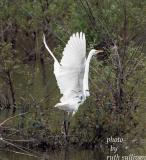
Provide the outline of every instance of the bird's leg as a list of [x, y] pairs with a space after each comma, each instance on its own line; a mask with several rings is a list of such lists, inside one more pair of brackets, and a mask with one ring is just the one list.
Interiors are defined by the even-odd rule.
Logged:
[[68, 135], [70, 124], [70, 112], [68, 112], [67, 117], [67, 135]]
[[64, 117], [61, 127], [61, 132], [64, 136], [65, 134], [65, 111], [64, 113]]
[[68, 139], [68, 135], [70, 123], [70, 118], [69, 120], [70, 116], [69, 118], [70, 114], [69, 112], [67, 113], [64, 112], [64, 132], [67, 143], [69, 140]]
[[67, 117], [65, 111], [64, 113], [64, 131], [66, 137], [67, 135]]

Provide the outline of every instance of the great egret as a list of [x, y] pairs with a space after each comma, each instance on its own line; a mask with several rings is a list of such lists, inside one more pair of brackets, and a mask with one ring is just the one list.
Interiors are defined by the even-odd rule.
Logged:
[[[73, 115], [75, 114], [81, 104], [85, 101], [88, 96], [90, 96], [88, 82], [89, 67], [90, 61], [93, 55], [95, 55], [101, 52], [103, 52], [102, 50], [98, 50], [92, 49], [89, 53], [89, 54], [86, 60], [86, 43], [85, 34], [81, 32], [80, 33], [76, 32], [78, 33], [72, 35], [69, 40], [63, 52], [63, 56], [60, 63], [58, 61], [49, 48], [46, 43], [45, 36], [45, 34], [43, 40], [43, 41], [46, 48], [54, 60], [54, 72], [60, 91], [63, 95], [60, 100], [60, 103], [58, 103], [54, 106], [62, 110], [67, 111], [68, 115], [72, 114]], [[64, 123], [64, 128], [66, 137], [68, 135], [69, 125], [69, 120], [65, 119], [67, 118], [65, 116]]]
[[65, 48], [64, 49], [62, 58], [60, 64], [49, 48], [46, 43], [45, 36], [44, 34], [43, 41], [46, 48], [54, 60], [54, 72], [57, 82], [58, 85], [60, 89], [61, 94], [63, 94], [63, 95], [60, 100], [60, 103], [58, 103], [54, 106], [69, 113], [72, 113], [73, 116], [75, 112], [76, 112], [81, 104], [85, 101], [88, 96], [90, 96], [88, 82], [89, 67], [90, 61], [93, 55], [95, 55], [101, 52], [103, 52], [102, 50], [98, 50], [92, 49], [89, 53], [89, 54], [86, 60], [86, 43], [85, 34], [81, 32], [79, 34], [78, 31], [75, 35], [75, 32], [70, 38]]

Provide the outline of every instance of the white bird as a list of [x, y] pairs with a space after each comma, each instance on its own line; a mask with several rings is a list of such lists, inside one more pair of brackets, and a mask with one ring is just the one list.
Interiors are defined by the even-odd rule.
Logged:
[[89, 53], [89, 54], [86, 60], [86, 43], [85, 34], [81, 32], [79, 33], [73, 34], [70, 38], [65, 48], [64, 49], [62, 58], [60, 64], [49, 48], [46, 43], [45, 36], [45, 34], [43, 40], [43, 41], [46, 48], [54, 60], [54, 72], [60, 91], [63, 96], [61, 97], [60, 102], [55, 105], [55, 107], [73, 114], [77, 111], [80, 105], [85, 101], [88, 96], [90, 96], [88, 83], [89, 67], [90, 61], [93, 55], [95, 55], [98, 53], [103, 52], [102, 50], [98, 50], [92, 49]]

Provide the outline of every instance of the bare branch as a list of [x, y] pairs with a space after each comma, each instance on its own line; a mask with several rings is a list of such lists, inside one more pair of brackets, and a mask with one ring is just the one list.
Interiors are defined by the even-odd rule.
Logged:
[[7, 122], [14, 118], [27, 114], [29, 112], [24, 112], [26, 113], [17, 114], [19, 115], [12, 116], [8, 118], [2, 122], [0, 123], [0, 127], [6, 123]]

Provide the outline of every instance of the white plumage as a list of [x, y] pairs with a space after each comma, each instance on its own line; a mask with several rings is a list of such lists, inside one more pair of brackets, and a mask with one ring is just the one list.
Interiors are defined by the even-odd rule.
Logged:
[[89, 64], [92, 56], [102, 51], [92, 50], [91, 50], [86, 61], [86, 43], [85, 34], [81, 32], [79, 33], [73, 34], [70, 38], [63, 52], [63, 56], [60, 63], [58, 61], [53, 54], [49, 48], [46, 43], [45, 37], [45, 35], [43, 40], [46, 48], [53, 58], [54, 60], [54, 72], [57, 82], [58, 85], [60, 89], [61, 94], [63, 94], [63, 95], [60, 100], [60, 103], [58, 103], [54, 106], [65, 111], [75, 113], [78, 109], [79, 105], [83, 103], [85, 100], [87, 96], [89, 96], [88, 80]]

